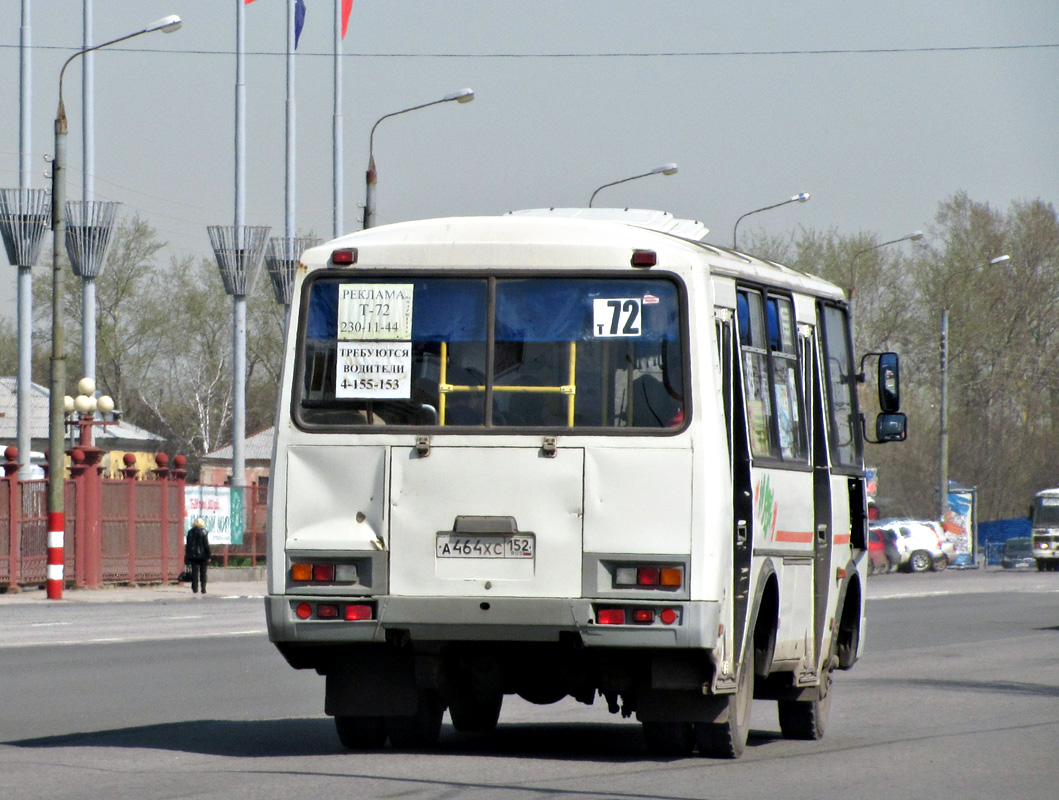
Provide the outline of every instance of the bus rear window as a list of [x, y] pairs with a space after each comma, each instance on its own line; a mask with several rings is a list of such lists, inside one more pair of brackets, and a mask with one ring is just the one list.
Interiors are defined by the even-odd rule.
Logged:
[[412, 277], [385, 278], [329, 273], [312, 280], [303, 323], [295, 417], [306, 426], [381, 426], [525, 428], [674, 428], [684, 420], [684, 356], [677, 285], [667, 278], [631, 279], [541, 277], [518, 279]]

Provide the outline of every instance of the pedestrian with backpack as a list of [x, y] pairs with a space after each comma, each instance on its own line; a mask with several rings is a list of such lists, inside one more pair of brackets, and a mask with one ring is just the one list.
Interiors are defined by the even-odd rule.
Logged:
[[207, 572], [207, 565], [211, 554], [205, 521], [201, 517], [195, 519], [187, 533], [185, 547], [185, 565], [190, 574], [193, 593], [198, 593], [201, 582], [201, 593], [206, 594]]

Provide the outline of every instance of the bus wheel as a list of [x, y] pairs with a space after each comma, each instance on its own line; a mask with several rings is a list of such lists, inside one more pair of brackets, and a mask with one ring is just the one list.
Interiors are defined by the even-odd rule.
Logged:
[[929, 553], [921, 550], [912, 553], [909, 560], [909, 568], [912, 573], [921, 573], [931, 569], [933, 561]]
[[449, 712], [454, 729], [462, 733], [480, 733], [493, 731], [497, 725], [503, 701], [503, 693], [481, 697], [467, 692], [451, 697], [449, 704]]
[[335, 722], [338, 736], [343, 746], [349, 749], [377, 749], [382, 747], [386, 740], [386, 731], [383, 718], [377, 717], [335, 716]]
[[643, 721], [642, 725], [644, 738], [649, 752], [654, 755], [664, 757], [686, 757], [692, 754], [695, 743], [695, 730], [691, 722], [651, 721]]
[[736, 693], [727, 697], [727, 707], [723, 713], [724, 721], [708, 723], [695, 723], [694, 728], [700, 755], [704, 757], [736, 759], [740, 757], [744, 751], [749, 731], [749, 725], [754, 689], [754, 648], [751, 642], [746, 649], [746, 655], [740, 671]]
[[833, 667], [838, 659], [832, 658], [820, 676], [819, 692], [816, 699], [804, 701], [778, 701], [778, 714], [781, 731], [785, 738], [803, 740], [818, 740], [823, 738], [829, 715], [833, 683]]
[[431, 747], [436, 743], [439, 736], [444, 708], [436, 692], [428, 690], [420, 690], [417, 710], [413, 715], [386, 717], [385, 726], [392, 745], [397, 748], [407, 749]]

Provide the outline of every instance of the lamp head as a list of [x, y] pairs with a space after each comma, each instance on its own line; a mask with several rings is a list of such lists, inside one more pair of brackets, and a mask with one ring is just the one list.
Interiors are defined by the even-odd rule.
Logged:
[[924, 239], [924, 233], [918, 230], [913, 232], [906, 237], [905, 238], [912, 241], [918, 241]]
[[1000, 256], [990, 259], [989, 264], [993, 265], [1011, 260], [1010, 259], [1010, 255], [1005, 254]]
[[810, 194], [806, 192], [803, 192], [789, 198], [791, 202], [799, 202], [804, 203], [810, 199]]
[[182, 21], [178, 15], [170, 15], [160, 19], [149, 25], [144, 29], [144, 33], [157, 31], [160, 30], [165, 33], [171, 33], [180, 29], [182, 25]]
[[675, 174], [678, 170], [678, 164], [670, 162], [652, 170], [650, 174], [659, 174], [670, 175]]
[[443, 98], [443, 102], [456, 101], [460, 103], [464, 103], [471, 102], [474, 98], [475, 95], [473, 90], [469, 88], [465, 88], [456, 92], [450, 93]]

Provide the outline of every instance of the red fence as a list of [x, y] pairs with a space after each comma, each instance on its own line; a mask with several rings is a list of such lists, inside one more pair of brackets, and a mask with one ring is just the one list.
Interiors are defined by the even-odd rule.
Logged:
[[[64, 583], [80, 587], [98, 587], [106, 583], [162, 582], [176, 579], [183, 565], [184, 470], [165, 468], [168, 458], [159, 458], [160, 468], [145, 480], [138, 480], [136, 469], [125, 469], [123, 479], [103, 479], [94, 454], [72, 450], [71, 477], [65, 480], [64, 505], [66, 532], [64, 539]], [[9, 460], [1, 464], [6, 474], [0, 481], [0, 585], [15, 591], [23, 585], [43, 585], [46, 580], [47, 552], [47, 480], [20, 481], [17, 476], [18, 465], [8, 450]]]
[[[174, 580], [183, 567], [185, 472], [180, 468], [168, 469], [165, 454], [158, 454], [159, 469], [141, 477], [130, 464], [119, 479], [103, 479], [95, 453], [73, 450], [71, 477], [65, 480], [64, 506], [66, 530], [64, 540], [64, 576], [67, 586], [96, 588], [108, 583], [164, 582]], [[17, 591], [20, 586], [45, 585], [47, 561], [47, 480], [20, 481], [17, 476], [18, 463], [10, 459], [0, 464], [7, 477], [0, 477], [0, 588]], [[246, 489], [244, 536], [241, 544], [213, 546], [215, 561], [227, 567], [232, 559], [245, 559], [254, 567], [265, 560], [266, 485]]]

